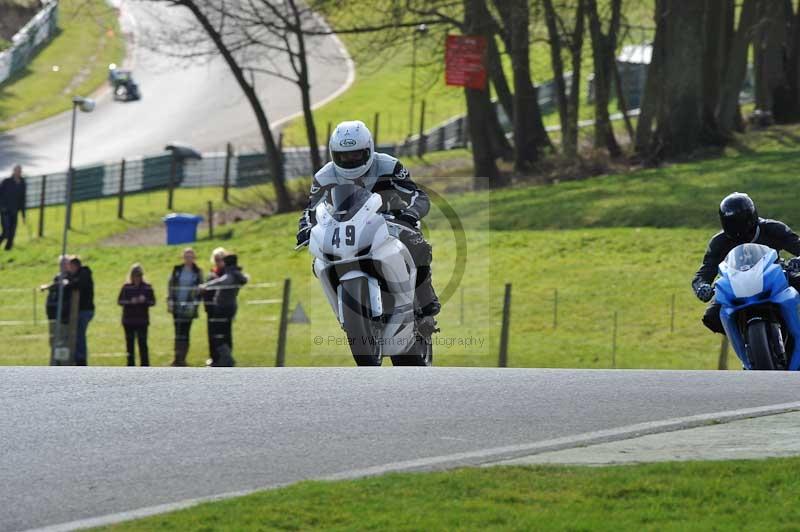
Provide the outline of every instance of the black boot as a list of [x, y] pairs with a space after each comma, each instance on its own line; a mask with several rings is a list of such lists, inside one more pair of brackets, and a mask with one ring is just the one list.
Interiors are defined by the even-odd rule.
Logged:
[[424, 317], [428, 316], [432, 317], [437, 315], [441, 309], [441, 305], [439, 300], [432, 285], [431, 271], [429, 266], [418, 267], [418, 274], [416, 290], [416, 297], [419, 308], [419, 314]]

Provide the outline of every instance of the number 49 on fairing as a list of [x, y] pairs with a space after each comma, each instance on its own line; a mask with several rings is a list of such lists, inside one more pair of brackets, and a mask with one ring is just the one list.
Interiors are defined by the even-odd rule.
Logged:
[[[351, 225], [345, 225], [345, 246], [351, 246], [355, 245], [355, 236], [356, 232], [355, 230], [355, 226]], [[333, 232], [332, 239], [332, 245], [339, 248], [341, 243], [340, 234], [340, 228], [336, 227]]]

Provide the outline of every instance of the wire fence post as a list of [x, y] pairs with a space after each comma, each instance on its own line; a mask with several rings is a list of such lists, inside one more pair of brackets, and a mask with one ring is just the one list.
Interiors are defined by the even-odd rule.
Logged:
[[553, 317], [553, 329], [556, 329], [558, 324], [558, 289], [556, 288], [555, 287], [554, 292]]
[[285, 353], [287, 337], [288, 316], [289, 312], [289, 305], [291, 285], [291, 278], [286, 278], [284, 282], [283, 294], [280, 319], [276, 360], [275, 367], [285, 367]]
[[213, 202], [208, 200], [207, 205], [208, 224], [209, 234], [209, 239], [213, 239], [214, 235], [214, 217]]
[[718, 370], [728, 370], [728, 358], [729, 342], [727, 336], [723, 335], [721, 343], [719, 356], [718, 363]]
[[38, 231], [38, 236], [39, 238], [43, 237], [44, 233], [44, 223], [46, 200], [46, 189], [47, 175], [42, 175], [41, 189], [39, 210]]
[[124, 207], [125, 185], [126, 164], [126, 160], [123, 158], [121, 162], [120, 177], [118, 196], [117, 217], [119, 219], [124, 219]]
[[425, 123], [425, 119], [426, 101], [424, 98], [421, 102], [420, 119], [419, 133], [417, 145], [417, 156], [421, 158], [425, 155], [426, 151], [427, 140], [424, 133]]
[[233, 151], [232, 143], [228, 142], [226, 148], [226, 154], [224, 174], [223, 193], [223, 200], [225, 204], [229, 203], [230, 174], [230, 167]]
[[670, 318], [670, 333], [674, 333], [675, 323], [675, 310], [676, 300], [676, 296], [673, 292], [671, 299]]
[[498, 367], [504, 368], [507, 367], [508, 361], [508, 345], [510, 318], [511, 296], [512, 283], [505, 283], [505, 289], [502, 322], [499, 356], [498, 361]]
[[379, 111], [374, 114], [374, 118], [373, 137], [373, 142], [376, 147], [378, 146], [379, 130], [379, 126], [380, 122], [379, 121], [380, 115]]
[[173, 153], [171, 164], [169, 181], [168, 186], [168, 194], [167, 209], [171, 211], [173, 208], [173, 201], [175, 180], [177, 171], [177, 160], [175, 155]]
[[612, 342], [612, 368], [616, 370], [617, 339], [618, 323], [618, 313], [619, 312], [615, 311], [613, 317]]

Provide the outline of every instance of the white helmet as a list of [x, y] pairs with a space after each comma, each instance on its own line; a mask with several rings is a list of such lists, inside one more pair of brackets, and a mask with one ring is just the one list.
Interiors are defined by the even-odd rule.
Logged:
[[374, 144], [371, 133], [365, 124], [360, 121], [347, 121], [339, 124], [331, 135], [329, 146], [332, 161], [338, 176], [344, 178], [354, 180], [364, 175], [373, 163], [375, 156]]

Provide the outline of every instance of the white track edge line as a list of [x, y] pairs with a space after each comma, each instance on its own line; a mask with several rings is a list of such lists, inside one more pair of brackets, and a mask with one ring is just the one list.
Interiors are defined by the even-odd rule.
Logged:
[[[641, 423], [613, 429], [589, 432], [573, 436], [553, 439], [534, 443], [513, 445], [398, 462], [366, 468], [346, 471], [317, 478], [325, 481], [346, 480], [379, 475], [389, 473], [484, 464], [574, 447], [627, 439], [645, 435], [693, 428], [715, 422], [731, 422], [744, 419], [800, 411], [800, 402], [794, 402], [675, 418], [658, 421]], [[27, 532], [64, 532], [109, 525], [184, 509], [204, 503], [249, 495], [257, 492], [285, 487], [296, 482], [290, 482], [271, 485], [260, 488], [226, 493], [169, 503], [33, 529]]]

